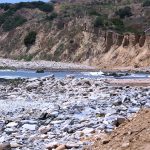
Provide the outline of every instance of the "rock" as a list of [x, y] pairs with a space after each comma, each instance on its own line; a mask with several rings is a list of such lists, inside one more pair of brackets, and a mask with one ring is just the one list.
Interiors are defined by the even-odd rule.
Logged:
[[84, 80], [83, 83], [83, 85], [86, 85], [91, 86], [91, 84], [89, 80]]
[[3, 136], [1, 137], [0, 138], [0, 143], [3, 143], [5, 141], [5, 137]]
[[33, 131], [36, 130], [37, 126], [38, 125], [32, 124], [24, 124], [22, 127], [22, 128]]
[[35, 71], [37, 72], [35, 73], [44, 73], [44, 69], [39, 69]]
[[139, 111], [141, 109], [137, 107], [132, 108], [131, 106], [128, 110], [128, 113], [135, 113]]
[[75, 77], [76, 76], [69, 74], [71, 75], [66, 75], [66, 78], [74, 79]]
[[125, 118], [121, 116], [117, 117], [116, 121], [116, 125], [117, 127], [121, 124], [125, 122], [126, 118]]
[[22, 146], [22, 145], [19, 144], [15, 142], [11, 142], [11, 144], [10, 142], [11, 148], [18, 148]]
[[102, 141], [102, 144], [107, 144], [111, 141], [106, 138], [104, 138], [100, 141]]
[[59, 83], [61, 86], [65, 86], [65, 83], [61, 81], [59, 81]]
[[11, 150], [11, 146], [10, 143], [2, 143], [4, 144], [0, 144], [0, 150]]
[[46, 149], [51, 150], [55, 148], [55, 150], [58, 146], [58, 143], [56, 142], [52, 142], [46, 145]]
[[72, 142], [67, 142], [66, 147], [68, 149], [75, 148], [79, 148], [80, 145], [78, 143]]
[[29, 83], [26, 87], [27, 90], [29, 91], [33, 89], [37, 89], [39, 85], [39, 82], [32, 82], [34, 83]]
[[6, 128], [4, 131], [8, 134], [12, 134], [13, 133], [17, 131], [12, 128]]
[[125, 148], [129, 147], [130, 143], [129, 142], [126, 142], [122, 143], [121, 147], [124, 148]]
[[54, 111], [50, 113], [50, 116], [53, 117], [57, 117], [59, 113], [58, 111]]
[[115, 100], [113, 103], [114, 106], [118, 106], [122, 104], [122, 101], [120, 100]]
[[66, 149], [66, 145], [62, 145], [58, 146], [55, 150], [65, 150]]
[[48, 125], [46, 126], [41, 126], [38, 130], [40, 133], [45, 134], [49, 131], [50, 131], [51, 127], [52, 126]]
[[85, 128], [85, 129], [81, 131], [85, 134], [95, 133], [94, 132], [96, 131], [92, 128]]
[[47, 118], [48, 113], [47, 112], [43, 112], [38, 119], [43, 120], [47, 119], [48, 117]]
[[6, 127], [15, 127], [19, 124], [15, 122], [11, 122], [7, 124]]
[[44, 134], [43, 134], [38, 137], [41, 139], [47, 139], [48, 137], [48, 135]]

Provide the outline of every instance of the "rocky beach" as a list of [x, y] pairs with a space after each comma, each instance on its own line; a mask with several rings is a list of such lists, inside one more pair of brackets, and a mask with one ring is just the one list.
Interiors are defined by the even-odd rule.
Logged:
[[109, 83], [107, 79], [102, 79], [76, 78], [71, 75], [64, 78], [57, 78], [52, 75], [51, 76], [38, 78], [11, 80], [0, 80], [0, 130], [0, 150], [3, 150], [6, 146], [10, 150], [32, 150], [30, 149], [39, 150], [39, 149], [46, 150], [46, 149], [50, 150], [54, 149], [58, 150], [69, 149], [83, 149], [86, 147], [92, 148], [93, 143], [89, 139], [94, 137], [103, 133], [110, 133], [117, 127], [125, 121], [133, 117], [133, 115], [143, 108], [150, 108], [150, 93], [149, 86], [141, 87], [143, 86], [136, 86], [120, 85]]

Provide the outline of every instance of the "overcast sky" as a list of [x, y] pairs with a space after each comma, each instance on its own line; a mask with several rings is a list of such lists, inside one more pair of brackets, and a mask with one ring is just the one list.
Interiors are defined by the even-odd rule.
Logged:
[[[0, 3], [11, 3], [24, 2], [31, 1], [29, 2], [34, 1], [40, 1], [38, 0], [0, 0]], [[40, 0], [43, 1], [48, 2], [48, 0]]]

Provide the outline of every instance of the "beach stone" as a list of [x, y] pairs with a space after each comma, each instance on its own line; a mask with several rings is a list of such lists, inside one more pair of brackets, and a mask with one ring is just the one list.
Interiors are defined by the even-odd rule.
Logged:
[[67, 141], [66, 148], [70, 149], [73, 148], [79, 148], [80, 145], [78, 143], [72, 142], [68, 142]]
[[121, 116], [117, 117], [115, 125], [118, 126], [126, 121], [126, 118], [125, 118]]
[[4, 144], [0, 144], [0, 150], [11, 150], [11, 146], [10, 143], [2, 143]]
[[22, 127], [22, 128], [33, 131], [36, 130], [37, 126], [38, 125], [32, 124], [24, 124]]
[[12, 128], [6, 128], [4, 131], [8, 134], [12, 134], [12, 133], [16, 132], [16, 130]]
[[122, 104], [122, 101], [120, 100], [115, 100], [113, 103], [114, 106], [118, 106]]
[[11, 122], [7, 124], [6, 127], [15, 127], [19, 124], [15, 122]]
[[49, 131], [50, 131], [51, 127], [52, 126], [48, 125], [46, 126], [41, 126], [38, 130], [40, 133], [45, 134]]
[[18, 148], [22, 146], [23, 145], [21, 145], [16, 142], [10, 142], [11, 148]]
[[44, 69], [38, 69], [37, 68], [36, 73], [44, 73]]
[[34, 83], [29, 83], [26, 87], [27, 90], [29, 91], [33, 89], [37, 89], [39, 85], [39, 82], [32, 82]]
[[125, 148], [129, 147], [130, 143], [129, 142], [126, 142], [122, 143], [121, 147], [124, 148]]
[[69, 74], [71, 75], [66, 75], [66, 78], [74, 79], [75, 77], [76, 76]]
[[81, 131], [85, 134], [95, 133], [94, 132], [96, 131], [92, 128], [85, 128], [85, 129]]
[[55, 148], [55, 150], [58, 146], [58, 142], [52, 142], [46, 145], [46, 149], [51, 150]]
[[66, 145], [62, 145], [58, 146], [55, 150], [65, 150], [66, 149]]

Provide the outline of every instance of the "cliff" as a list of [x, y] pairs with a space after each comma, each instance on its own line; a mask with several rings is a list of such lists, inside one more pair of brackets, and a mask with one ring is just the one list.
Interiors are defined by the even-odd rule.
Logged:
[[[93, 27], [95, 16], [90, 16], [79, 14], [73, 17], [62, 17], [62, 13], [60, 10], [60, 6], [56, 5], [55, 10], [60, 16], [50, 21], [46, 19], [47, 15], [48, 14], [38, 9], [34, 9], [24, 8], [19, 10], [14, 13], [16, 14], [20, 14], [28, 20], [22, 25], [17, 27], [12, 30], [8, 31], [3, 31], [2, 25], [0, 31], [0, 56], [6, 58], [20, 59], [31, 60], [39, 59], [59, 61], [68, 62], [78, 62], [89, 65], [98, 66], [101, 68], [106, 68], [133, 66], [137, 67], [142, 66], [150, 66], [150, 36], [147, 31], [147, 33], [134, 33], [128, 32], [120, 33], [113, 29], [104, 28], [100, 27]], [[28, 46], [24, 44], [24, 40], [28, 33], [33, 31], [36, 32], [36, 39], [34, 44]], [[140, 30], [144, 31], [145, 25], [140, 26]], [[134, 19], [132, 15], [133, 20], [137, 20], [140, 19], [136, 16]], [[125, 23], [129, 20], [125, 19], [123, 23]], [[150, 16], [147, 15], [144, 19]]]

